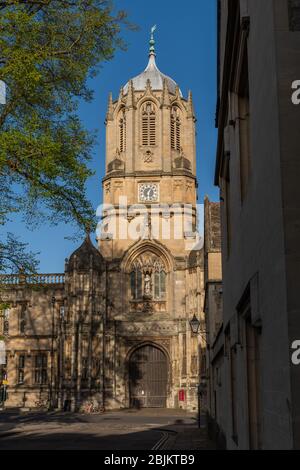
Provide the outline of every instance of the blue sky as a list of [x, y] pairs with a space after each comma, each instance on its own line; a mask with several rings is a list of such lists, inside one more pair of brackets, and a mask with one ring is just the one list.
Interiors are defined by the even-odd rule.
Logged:
[[[216, 101], [216, 0], [152, 0], [148, 2], [139, 0], [114, 0], [115, 8], [127, 11], [129, 20], [140, 28], [137, 32], [123, 29], [122, 36], [127, 44], [127, 51], [118, 51], [112, 61], [104, 63], [99, 75], [89, 83], [94, 92], [94, 99], [92, 103], [80, 105], [80, 117], [86, 127], [97, 132], [97, 144], [94, 149], [92, 166], [96, 173], [88, 182], [88, 195], [96, 209], [102, 199], [101, 181], [105, 168], [105, 128], [104, 124], [108, 95], [112, 90], [114, 98], [118, 96], [119, 90], [128, 80], [143, 71], [148, 62], [149, 32], [152, 25], [157, 24], [156, 41], [157, 64], [162, 72], [172, 77], [179, 85], [184, 95], [187, 96], [188, 90], [192, 89], [197, 119], [197, 152], [199, 191], [199, 204], [206, 194], [213, 200], [218, 200], [218, 192], [213, 183], [216, 142], [216, 131], [214, 125]], [[29, 243], [29, 248], [35, 252], [39, 252], [40, 272], [64, 272], [64, 259], [69, 256], [80, 242], [74, 243], [64, 238], [72, 235], [74, 228], [65, 224], [55, 227], [43, 226], [33, 231], [26, 229], [22, 223], [16, 221], [9, 224], [9, 230], [18, 234], [21, 240]]]

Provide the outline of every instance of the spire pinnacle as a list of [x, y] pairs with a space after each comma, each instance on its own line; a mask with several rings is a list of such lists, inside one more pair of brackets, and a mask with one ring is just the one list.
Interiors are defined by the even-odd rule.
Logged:
[[128, 88], [127, 98], [126, 102], [126, 106], [127, 108], [131, 108], [135, 107], [134, 91], [133, 82], [134, 81], [130, 80]]
[[188, 117], [190, 117], [194, 118], [195, 116], [194, 107], [193, 102], [192, 93], [193, 92], [189, 91], [188, 98]]
[[163, 85], [163, 91], [162, 102], [162, 106], [170, 106], [170, 99], [168, 87], [166, 78], [165, 80], [164, 78]]
[[110, 93], [109, 96], [107, 112], [106, 119], [108, 120], [112, 120], [113, 118], [113, 102], [112, 93]]
[[155, 56], [155, 45], [154, 32], [156, 31], [157, 27], [155, 24], [151, 29], [151, 35], [149, 44], [150, 46], [149, 50], [149, 54], [150, 56], [153, 55]]

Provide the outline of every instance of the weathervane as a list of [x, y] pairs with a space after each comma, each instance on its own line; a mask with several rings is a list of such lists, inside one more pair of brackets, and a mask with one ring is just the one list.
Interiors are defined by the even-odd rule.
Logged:
[[150, 54], [154, 54], [155, 56], [155, 49], [154, 45], [155, 47], [154, 32], [156, 31], [157, 27], [157, 25], [154, 25], [151, 29], [150, 47], [150, 51], [149, 49]]

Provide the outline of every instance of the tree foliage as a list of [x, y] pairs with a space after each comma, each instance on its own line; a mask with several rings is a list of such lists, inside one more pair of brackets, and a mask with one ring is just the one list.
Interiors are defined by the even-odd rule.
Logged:
[[94, 137], [82, 125], [78, 116], [78, 100], [83, 99], [88, 101], [92, 99], [92, 93], [87, 84], [88, 79], [97, 73], [102, 62], [112, 58], [116, 49], [123, 46], [120, 34], [122, 24], [127, 22], [125, 12], [114, 14], [111, 3], [104, 0], [10, 0], [0, 1], [0, 79], [6, 83], [8, 92], [6, 105], [0, 107], [0, 223], [4, 225], [12, 213], [23, 212], [28, 224], [46, 219], [55, 224], [62, 221], [75, 221], [84, 231], [92, 227], [94, 216], [93, 208], [85, 195], [86, 180], [92, 175], [89, 165]]
[[23, 243], [11, 233], [8, 233], [6, 238], [4, 242], [0, 241], [0, 250], [1, 254], [0, 261], [0, 271], [5, 272], [14, 271], [32, 273], [36, 272], [36, 269], [38, 265], [36, 258], [36, 254], [31, 252], [27, 253], [27, 245]]

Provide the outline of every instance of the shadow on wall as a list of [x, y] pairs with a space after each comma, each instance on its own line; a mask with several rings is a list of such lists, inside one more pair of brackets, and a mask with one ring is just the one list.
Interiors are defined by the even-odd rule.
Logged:
[[207, 423], [208, 435], [210, 439], [216, 443], [216, 446], [217, 450], [226, 450], [227, 448], [227, 444], [225, 435], [220, 428], [216, 421], [207, 413], [206, 420], [207, 418]]

